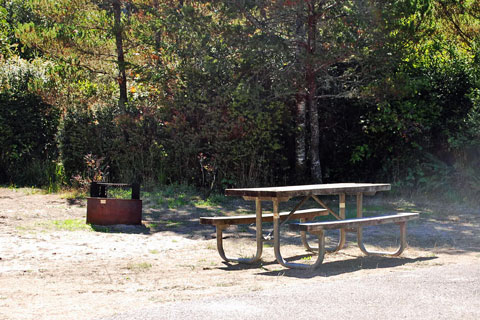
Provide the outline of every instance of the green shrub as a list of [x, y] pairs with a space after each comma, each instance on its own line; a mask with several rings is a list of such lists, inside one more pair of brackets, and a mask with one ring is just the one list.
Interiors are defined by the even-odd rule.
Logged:
[[165, 153], [161, 139], [161, 123], [154, 113], [142, 107], [130, 106], [128, 113], [121, 113], [115, 105], [86, 108], [81, 106], [69, 108], [66, 113], [59, 139], [60, 143], [61, 157], [67, 177], [79, 176], [85, 178], [89, 177], [89, 169], [85, 160], [87, 155], [96, 159], [102, 159], [102, 169], [103, 175], [108, 181], [129, 183], [135, 181], [150, 184], [157, 182], [164, 183], [163, 160]]
[[12, 183], [22, 185], [47, 186], [56, 182], [51, 179], [61, 179], [55, 175], [56, 169], [57, 148], [55, 139], [60, 117], [59, 109], [42, 101], [37, 95], [29, 94], [0, 93], [0, 147], [2, 151], [0, 157], [0, 182], [5, 183]]

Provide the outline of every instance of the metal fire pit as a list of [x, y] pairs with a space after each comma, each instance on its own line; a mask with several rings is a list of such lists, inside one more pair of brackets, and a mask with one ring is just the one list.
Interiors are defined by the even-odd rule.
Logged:
[[[122, 224], [137, 225], [141, 224], [142, 214], [142, 200], [140, 200], [140, 185], [135, 183], [129, 184], [113, 183], [93, 182], [90, 187], [90, 197], [87, 198], [87, 215], [86, 222], [90, 224], [101, 225], [109, 225]], [[107, 198], [107, 187], [125, 188], [128, 187], [132, 187], [132, 199], [123, 199]]]

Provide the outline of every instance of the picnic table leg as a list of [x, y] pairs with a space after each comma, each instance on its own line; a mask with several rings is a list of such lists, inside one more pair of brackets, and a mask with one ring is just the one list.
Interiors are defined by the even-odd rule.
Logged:
[[[371, 251], [367, 250], [363, 243], [363, 228], [358, 226], [357, 230], [357, 242], [360, 249], [364, 254], [369, 255], [379, 255], [398, 256], [403, 252], [406, 247], [406, 222], [400, 222], [398, 224], [400, 228], [400, 244], [398, 249], [392, 252], [376, 251]], [[363, 214], [363, 193], [357, 193], [357, 218], [362, 218]]]
[[358, 245], [360, 249], [364, 254], [369, 255], [378, 255], [397, 256], [401, 254], [403, 252], [407, 245], [406, 240], [406, 221], [397, 223], [399, 225], [400, 231], [400, 242], [399, 246], [396, 250], [391, 252], [381, 251], [370, 251], [366, 249], [363, 243], [363, 231], [361, 227], [357, 228], [357, 239]]
[[323, 261], [325, 252], [325, 242], [324, 231], [315, 232], [318, 238], [318, 255], [317, 259], [315, 263], [310, 265], [311, 264], [292, 263], [288, 262], [282, 257], [280, 249], [280, 227], [279, 204], [279, 200], [273, 200], [273, 213], [274, 235], [274, 248], [275, 256], [277, 260], [282, 266], [290, 268], [299, 269], [314, 269], [320, 266]]
[[257, 262], [261, 259], [263, 248], [262, 220], [262, 209], [261, 200], [257, 198], [256, 200], [256, 238], [257, 248], [256, 255], [252, 258], [232, 258], [226, 256], [223, 247], [223, 231], [228, 225], [218, 225], [216, 230], [217, 232], [217, 250], [222, 259], [227, 262], [234, 262], [249, 263], [249, 264]]

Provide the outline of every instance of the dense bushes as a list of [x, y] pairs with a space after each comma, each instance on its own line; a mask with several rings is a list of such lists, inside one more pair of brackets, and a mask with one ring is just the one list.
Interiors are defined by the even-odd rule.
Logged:
[[452, 198], [478, 197], [480, 189], [476, 187], [480, 173], [478, 161], [479, 127], [477, 91], [478, 93], [477, 66], [454, 50], [440, 54], [437, 52], [428, 58], [424, 56], [415, 57], [422, 60], [401, 64], [398, 71], [380, 86], [381, 92], [376, 92], [376, 97], [383, 99], [375, 104], [365, 103], [365, 113], [359, 117], [363, 123], [363, 142], [352, 152], [352, 159], [362, 167], [362, 172], [369, 172], [378, 179], [394, 182], [399, 189], [413, 193], [447, 195]]
[[372, 90], [359, 99], [325, 99], [319, 104], [321, 116], [323, 157], [325, 181], [331, 182], [351, 180], [362, 181], [383, 181], [392, 182], [397, 190], [413, 194], [438, 195], [452, 199], [476, 199], [480, 194], [479, 182], [480, 172], [479, 154], [480, 150], [480, 124], [478, 90], [478, 65], [467, 59], [454, 49], [444, 52], [437, 52], [430, 48], [431, 56], [412, 56], [410, 61], [399, 64], [394, 72], [384, 79], [380, 78], [367, 90]]
[[0, 93], [0, 147], [1, 151], [0, 162], [0, 183], [14, 183], [47, 186], [57, 177], [56, 172], [57, 150], [55, 137], [60, 118], [60, 112], [58, 108], [43, 102], [41, 98], [33, 94], [26, 95], [6, 93]]
[[208, 105], [164, 107], [158, 109], [131, 105], [127, 113], [121, 113], [113, 106], [94, 109], [71, 108], [67, 110], [59, 137], [61, 156], [67, 177], [79, 176], [85, 179], [92, 179], [85, 157], [90, 154], [94, 159], [101, 160], [100, 170], [105, 179], [112, 181], [139, 181], [146, 184], [159, 183], [185, 183], [209, 189], [238, 185], [254, 185], [260, 183], [274, 184], [287, 178], [288, 166], [283, 136], [287, 130], [284, 125], [289, 119], [285, 106], [277, 103], [256, 110], [236, 109], [232, 106], [225, 107]]
[[116, 106], [97, 108], [69, 108], [66, 113], [59, 139], [61, 156], [65, 169], [66, 176], [71, 178], [77, 176], [84, 179], [92, 179], [85, 157], [89, 154], [91, 158], [100, 161], [98, 170], [102, 172], [103, 178], [108, 180], [125, 182], [138, 181], [148, 183], [158, 182], [165, 183], [163, 168], [165, 153], [162, 143], [161, 123], [156, 115], [148, 109], [138, 107], [129, 109], [127, 113], [120, 112]]
[[[371, 43], [352, 57], [350, 50], [364, 48], [358, 43], [350, 49], [340, 46], [335, 61], [323, 61], [338, 40], [317, 30], [317, 53], [306, 60], [302, 56], [306, 26], [300, 26], [303, 1], [292, 3], [296, 7], [272, 6], [273, 13], [259, 8], [231, 7], [229, 3], [208, 1], [136, 6], [123, 2], [125, 64], [110, 58], [117, 56], [118, 44], [109, 28], [100, 28], [72, 10], [66, 16], [48, 3], [42, 4], [53, 11], [47, 14], [34, 6], [27, 6], [29, 22], [21, 26], [9, 25], [8, 33], [20, 37], [14, 40], [31, 52], [24, 58], [33, 59], [35, 47], [41, 57], [34, 60], [0, 57], [0, 90], [2, 94], [0, 120], [2, 154], [0, 181], [42, 185], [64, 175], [66, 181], [84, 183], [94, 179], [105, 179], [114, 182], [183, 183], [211, 190], [234, 186], [275, 185], [312, 182], [307, 168], [315, 161], [311, 151], [316, 149], [315, 111], [318, 106], [320, 137], [320, 157], [324, 182], [359, 181], [393, 182], [400, 189], [454, 195], [467, 189], [471, 198], [479, 196], [480, 98], [478, 39], [466, 45], [456, 38], [457, 31], [444, 28], [450, 22], [434, 16], [433, 2], [424, 8], [405, 9], [402, 2], [368, 2], [376, 21], [391, 13], [406, 17], [369, 29], [362, 23], [356, 24], [355, 38]], [[108, 25], [112, 22], [111, 12], [88, 0], [83, 8]], [[328, 32], [343, 38], [349, 20], [340, 20]], [[306, 100], [305, 77], [313, 76], [316, 93]], [[126, 84], [128, 89], [128, 103], [118, 104], [118, 89]], [[286, 21], [297, 21], [292, 35], [283, 33]], [[278, 19], [270, 26], [253, 23], [268, 20], [270, 14]], [[126, 81], [117, 79], [119, 68], [126, 70]], [[477, 20], [467, 22], [480, 27]]]

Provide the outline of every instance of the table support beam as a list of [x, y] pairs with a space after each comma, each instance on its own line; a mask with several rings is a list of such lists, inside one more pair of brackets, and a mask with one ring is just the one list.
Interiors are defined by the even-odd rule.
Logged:
[[336, 218], [337, 220], [341, 220], [340, 216], [331, 209], [321, 200], [316, 196], [314, 195], [312, 195], [312, 198], [320, 205]]

